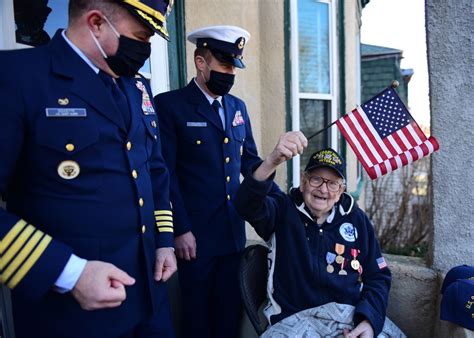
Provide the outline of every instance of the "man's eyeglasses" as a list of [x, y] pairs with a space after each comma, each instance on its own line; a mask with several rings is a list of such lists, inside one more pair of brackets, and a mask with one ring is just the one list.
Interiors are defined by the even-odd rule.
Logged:
[[321, 187], [324, 183], [326, 183], [327, 189], [331, 192], [337, 192], [345, 184], [335, 181], [326, 179], [319, 176], [310, 176], [305, 174], [308, 180], [310, 186], [317, 188]]

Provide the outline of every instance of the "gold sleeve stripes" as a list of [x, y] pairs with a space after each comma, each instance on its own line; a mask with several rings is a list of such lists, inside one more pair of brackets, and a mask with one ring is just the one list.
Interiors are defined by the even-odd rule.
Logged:
[[172, 211], [170, 210], [157, 210], [154, 212], [156, 224], [157, 227], [159, 232], [169, 232], [173, 233], [173, 220]]
[[23, 220], [19, 220], [2, 239], [0, 243], [0, 282], [12, 289], [22, 280], [44, 252], [52, 240], [50, 236], [37, 229]]

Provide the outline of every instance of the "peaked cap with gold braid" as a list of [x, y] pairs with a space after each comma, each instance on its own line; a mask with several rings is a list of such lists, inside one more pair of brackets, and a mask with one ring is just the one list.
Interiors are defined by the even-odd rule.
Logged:
[[129, 11], [148, 27], [164, 38], [169, 41], [169, 35], [166, 26], [166, 18], [169, 14], [173, 5], [174, 0], [119, 0]]

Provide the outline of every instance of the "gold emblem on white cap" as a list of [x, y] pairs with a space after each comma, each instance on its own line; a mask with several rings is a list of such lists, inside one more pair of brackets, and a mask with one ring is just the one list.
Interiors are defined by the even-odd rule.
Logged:
[[239, 49], [243, 49], [245, 44], [245, 39], [242, 37], [239, 42], [238, 45], [238, 47]]
[[62, 178], [68, 180], [74, 179], [78, 176], [80, 172], [80, 168], [77, 162], [68, 160], [60, 163], [57, 169], [58, 175]]

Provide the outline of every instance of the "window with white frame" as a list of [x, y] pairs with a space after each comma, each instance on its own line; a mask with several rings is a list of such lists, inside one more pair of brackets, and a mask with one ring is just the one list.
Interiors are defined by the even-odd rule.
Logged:
[[[322, 129], [337, 119], [337, 96], [336, 29], [336, 7], [335, 0], [290, 0], [291, 22], [291, 43], [292, 115], [292, 129], [302, 131], [307, 137]], [[293, 160], [293, 186], [298, 186], [300, 168], [305, 165], [313, 152], [322, 148], [330, 146], [337, 149], [337, 134], [335, 130], [328, 129], [310, 140], [308, 148], [303, 155]]]
[[[58, 29], [67, 27], [68, 9], [68, 1], [62, 0], [0, 0], [0, 23], [0, 49], [13, 49], [35, 47], [47, 44], [54, 35]], [[167, 41], [156, 35], [151, 39], [152, 47], [152, 52], [151, 56], [140, 70], [143, 75], [151, 81], [152, 90], [154, 95], [169, 90], [170, 86], [168, 64]], [[157, 74], [157, 76], [152, 76], [152, 74]]]

